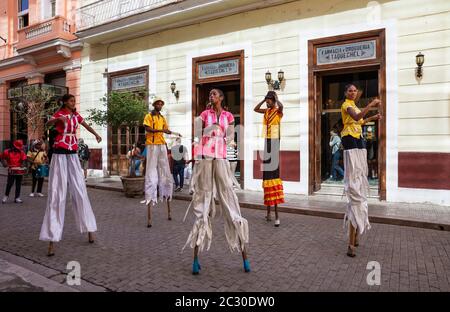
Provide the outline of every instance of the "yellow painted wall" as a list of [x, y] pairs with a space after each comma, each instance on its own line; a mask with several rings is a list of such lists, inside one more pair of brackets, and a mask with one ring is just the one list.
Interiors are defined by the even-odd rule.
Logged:
[[[308, 133], [300, 133], [299, 123], [300, 117], [300, 94], [308, 91], [300, 90], [299, 33], [310, 30], [315, 32], [325, 29], [347, 25], [367, 23], [368, 19], [373, 18], [367, 7], [368, 1], [322, 1], [304, 0], [232, 16], [122, 42], [110, 44], [106, 61], [107, 46], [103, 45], [89, 46], [83, 52], [81, 86], [81, 111], [98, 104], [104, 88], [102, 74], [107, 65], [116, 62], [129, 61], [144, 56], [155, 55], [157, 67], [156, 94], [168, 100], [168, 119], [173, 130], [183, 132], [185, 125], [186, 92], [191, 92], [191, 86], [186, 86], [186, 55], [189, 51], [206, 49], [210, 47], [250, 41], [252, 48], [252, 90], [255, 104], [268, 91], [263, 75], [269, 68], [275, 77], [278, 70], [283, 68], [287, 80], [285, 89], [279, 95], [286, 108], [282, 129], [283, 137], [281, 149], [286, 150], [300, 150], [299, 137]], [[425, 2], [418, 0], [402, 0], [398, 1], [380, 1], [379, 17], [383, 20], [396, 20], [397, 26], [398, 104], [398, 138], [399, 151], [450, 152], [450, 99], [449, 95], [450, 79], [450, 0], [434, 0]], [[424, 76], [420, 84], [415, 80], [415, 55], [420, 51], [425, 54]], [[182, 96], [176, 104], [168, 86], [175, 80]], [[254, 126], [256, 131], [261, 124], [261, 116], [256, 116]]]

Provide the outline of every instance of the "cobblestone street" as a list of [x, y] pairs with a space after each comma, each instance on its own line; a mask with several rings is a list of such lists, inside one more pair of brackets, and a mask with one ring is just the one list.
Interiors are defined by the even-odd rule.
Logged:
[[[213, 222], [213, 241], [210, 251], [200, 254], [201, 274], [196, 276], [191, 275], [192, 261], [192, 252], [187, 248], [182, 254], [181, 249], [185, 243], [193, 222], [191, 214], [183, 224], [182, 219], [189, 203], [185, 201], [172, 201], [172, 221], [167, 220], [165, 207], [161, 205], [153, 211], [153, 228], [146, 228], [146, 209], [139, 199], [129, 199], [117, 192], [88, 189], [99, 227], [94, 245], [87, 243], [87, 237], [75, 231], [72, 210], [68, 204], [63, 240], [56, 245], [56, 256], [50, 258], [46, 256], [47, 243], [38, 240], [47, 198], [28, 198], [29, 186], [24, 186], [22, 190], [23, 204], [8, 203], [0, 206], [0, 250], [24, 258], [62, 273], [67, 273], [66, 266], [69, 261], [80, 261], [82, 280], [112, 291], [450, 291], [450, 232], [372, 223], [372, 229], [362, 238], [355, 258], [346, 257], [346, 241], [340, 220], [284, 213], [280, 215], [282, 225], [278, 228], [265, 221], [263, 211], [242, 208], [242, 215], [248, 219], [250, 230], [249, 257], [252, 269], [251, 273], [244, 273], [240, 254], [231, 254], [226, 246], [222, 221], [219, 214]], [[369, 286], [366, 281], [369, 271], [366, 267], [369, 261], [378, 261], [381, 265], [381, 286]], [[64, 280], [63, 274], [51, 278], [59, 282]], [[6, 178], [2, 176], [0, 186], [3, 193]]]

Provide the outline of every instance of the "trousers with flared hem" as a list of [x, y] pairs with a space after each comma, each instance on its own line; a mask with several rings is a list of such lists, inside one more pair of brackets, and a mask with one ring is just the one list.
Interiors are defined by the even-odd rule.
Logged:
[[77, 229], [82, 233], [97, 231], [96, 221], [88, 196], [82, 168], [77, 154], [53, 154], [50, 166], [49, 174], [47, 206], [40, 234], [39, 240], [57, 242], [61, 240], [63, 230], [67, 195], [70, 194], [72, 201], [72, 207], [74, 214]]
[[242, 217], [237, 196], [233, 188], [233, 182], [229, 165], [226, 159], [203, 159], [196, 162], [195, 169], [192, 177], [194, 189], [193, 198], [186, 212], [185, 219], [191, 206], [195, 216], [195, 222], [186, 242], [183, 249], [188, 245], [192, 248], [198, 246], [200, 251], [210, 248], [212, 237], [212, 230], [211, 219], [215, 217], [216, 212], [215, 197], [220, 202], [220, 211], [224, 218], [224, 225], [226, 240], [231, 251], [243, 251], [249, 240], [249, 234], [248, 223], [246, 219]]
[[347, 207], [344, 219], [344, 226], [347, 232], [348, 230], [349, 221], [354, 228], [358, 230], [359, 234], [363, 234], [367, 230], [371, 229], [368, 216], [368, 205], [367, 200], [369, 193], [369, 185], [367, 177], [368, 172], [367, 159], [367, 153], [366, 149], [355, 149], [344, 150], [344, 192], [347, 198]]
[[142, 203], [156, 205], [158, 201], [158, 192], [160, 201], [165, 200], [171, 200], [173, 192], [174, 179], [170, 171], [166, 145], [161, 144], [159, 145], [147, 145], [147, 156], [145, 180], [145, 184], [144, 188], [145, 192], [145, 201]]

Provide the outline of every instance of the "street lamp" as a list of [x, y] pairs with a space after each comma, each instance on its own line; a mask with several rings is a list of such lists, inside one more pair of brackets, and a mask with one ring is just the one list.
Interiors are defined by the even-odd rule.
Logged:
[[282, 71], [281, 68], [277, 75], [277, 81], [272, 80], [272, 75], [270, 71], [267, 71], [265, 75], [265, 79], [269, 88], [271, 87], [274, 90], [280, 90], [281, 84], [283, 82], [284, 78], [284, 71]]
[[174, 93], [174, 95], [178, 101], [179, 97], [179, 90], [176, 90], [176, 83], [173, 81], [170, 86], [170, 88], [173, 95]]
[[424, 63], [424, 56], [420, 51], [420, 53], [416, 55], [416, 62], [417, 66], [416, 71], [416, 77], [420, 79], [420, 77], [421, 79], [423, 74], [422, 67]]

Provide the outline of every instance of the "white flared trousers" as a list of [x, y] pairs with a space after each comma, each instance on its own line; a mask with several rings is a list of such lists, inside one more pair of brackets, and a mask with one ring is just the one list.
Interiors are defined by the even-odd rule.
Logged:
[[220, 204], [221, 213], [224, 217], [224, 222], [225, 234], [229, 247], [231, 251], [242, 251], [249, 240], [249, 232], [248, 223], [246, 219], [242, 217], [237, 196], [233, 188], [233, 181], [229, 164], [227, 160], [223, 159], [210, 160], [205, 159], [196, 161], [194, 173], [192, 177], [194, 194], [185, 216], [186, 217], [192, 205], [195, 216], [195, 221], [186, 243], [183, 249], [188, 245], [192, 248], [198, 246], [201, 252], [206, 245], [208, 251], [210, 247], [212, 236], [211, 218], [215, 216], [216, 210], [214, 198], [217, 198]]
[[77, 154], [53, 154], [49, 172], [47, 206], [40, 234], [40, 240], [47, 241], [58, 242], [61, 240], [64, 224], [67, 193], [69, 192], [72, 202], [72, 207], [74, 214], [77, 229], [82, 233], [97, 231], [96, 221], [88, 196], [82, 168]]
[[354, 228], [358, 230], [359, 234], [363, 234], [365, 230], [369, 230], [371, 228], [368, 216], [368, 207], [367, 198], [369, 194], [369, 185], [367, 177], [368, 173], [367, 156], [367, 149], [352, 149], [344, 151], [344, 166], [345, 170], [344, 177], [344, 189], [347, 199], [347, 209], [344, 218], [344, 226], [347, 232], [348, 230], [348, 222], [350, 222]]
[[162, 200], [166, 199], [170, 200], [172, 196], [173, 192], [174, 179], [170, 171], [166, 145], [147, 145], [147, 156], [145, 182], [145, 205], [151, 204], [156, 205], [158, 201], [158, 191], [159, 193], [159, 199]]

